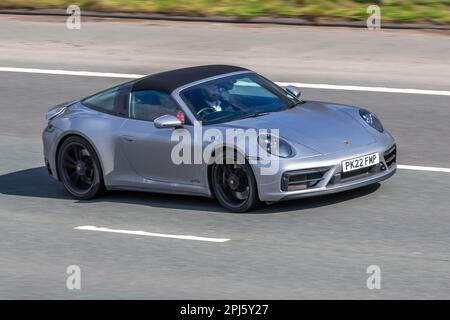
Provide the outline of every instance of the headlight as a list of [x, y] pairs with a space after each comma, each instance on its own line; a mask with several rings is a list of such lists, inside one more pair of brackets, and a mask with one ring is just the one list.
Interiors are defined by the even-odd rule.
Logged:
[[263, 134], [258, 137], [258, 142], [261, 147], [268, 153], [279, 157], [286, 158], [293, 156], [293, 151], [291, 147], [287, 142], [280, 138], [269, 134]]
[[384, 129], [380, 120], [372, 113], [366, 110], [362, 109], [360, 109], [359, 112], [360, 115], [365, 122], [375, 129], [380, 132], [382, 132], [385, 130]]

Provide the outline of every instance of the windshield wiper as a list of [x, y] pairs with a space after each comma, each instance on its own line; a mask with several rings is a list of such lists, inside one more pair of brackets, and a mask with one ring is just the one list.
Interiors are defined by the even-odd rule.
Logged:
[[252, 113], [244, 116], [239, 119], [241, 119], [250, 118], [262, 116], [267, 115], [271, 112], [254, 112], [256, 113]]
[[306, 103], [302, 100], [296, 103], [292, 103], [294, 104], [288, 106], [288, 110], [289, 109], [293, 108], [301, 104]]

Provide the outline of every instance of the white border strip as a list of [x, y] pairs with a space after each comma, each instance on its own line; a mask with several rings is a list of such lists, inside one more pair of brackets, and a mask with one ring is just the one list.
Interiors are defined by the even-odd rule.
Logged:
[[422, 171], [439, 172], [450, 173], [450, 168], [434, 167], [417, 166], [405, 165], [397, 165], [397, 168], [400, 169], [411, 170]]
[[123, 230], [117, 229], [111, 229], [102, 227], [90, 226], [80, 226], [73, 229], [80, 230], [96, 231], [105, 232], [115, 233], [128, 234], [142, 236], [160, 237], [165, 238], [169, 238], [185, 240], [205, 241], [208, 242], [220, 242], [218, 243], [230, 241], [232, 239], [220, 238], [215, 238], [201, 237], [186, 235], [175, 235], [169, 234], [153, 233], [142, 231]]
[[[407, 89], [399, 88], [377, 87], [342, 85], [320, 84], [299, 83], [291, 82], [275, 82], [281, 86], [293, 85], [302, 88], [324, 89], [329, 90], [345, 90], [354, 91], [377, 92], [392, 93], [415, 94], [429, 95], [450, 96], [450, 91], [440, 90]], [[112, 73], [93, 72], [85, 71], [54, 70], [48, 69], [22, 68], [8, 67], [0, 67], [0, 72], [32, 73], [37, 74], [66, 75], [111, 78], [127, 78], [134, 79], [143, 77], [146, 75], [134, 74]]]

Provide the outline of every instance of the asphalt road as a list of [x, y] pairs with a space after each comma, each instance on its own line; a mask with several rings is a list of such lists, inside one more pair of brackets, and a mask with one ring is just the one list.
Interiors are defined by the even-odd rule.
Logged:
[[[450, 298], [450, 173], [402, 170], [383, 184], [330, 196], [274, 204], [248, 214], [226, 213], [213, 199], [115, 191], [96, 201], [74, 201], [60, 184], [48, 177], [43, 164], [40, 134], [45, 125], [44, 112], [57, 103], [81, 97], [126, 80], [122, 79], [0, 72], [0, 298], [64, 298], [236, 299], [297, 299]], [[245, 65], [278, 81], [385, 86], [389, 87], [450, 90], [449, 34], [408, 31], [380, 31], [270, 26], [243, 26], [195, 23], [85, 21], [81, 31], [68, 31], [61, 20], [0, 18], [0, 66], [135, 73], [146, 73], [188, 65], [219, 62]], [[304, 99], [341, 102], [365, 107], [377, 113], [398, 141], [400, 164], [450, 168], [450, 96], [439, 96], [304, 89]], [[160, 233], [232, 239], [223, 243], [205, 242], [78, 230], [73, 228], [86, 225]], [[66, 267], [79, 264], [82, 273], [81, 290], [67, 290]], [[381, 269], [381, 290], [369, 290], [366, 286], [368, 265], [378, 265]]]

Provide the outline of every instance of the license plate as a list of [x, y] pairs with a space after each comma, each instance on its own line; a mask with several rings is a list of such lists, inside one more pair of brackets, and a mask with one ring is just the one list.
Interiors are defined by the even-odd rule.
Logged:
[[371, 154], [355, 158], [342, 161], [342, 172], [347, 172], [360, 169], [363, 168], [372, 166], [378, 164], [380, 161], [379, 157], [379, 153], [374, 153], [372, 154]]

